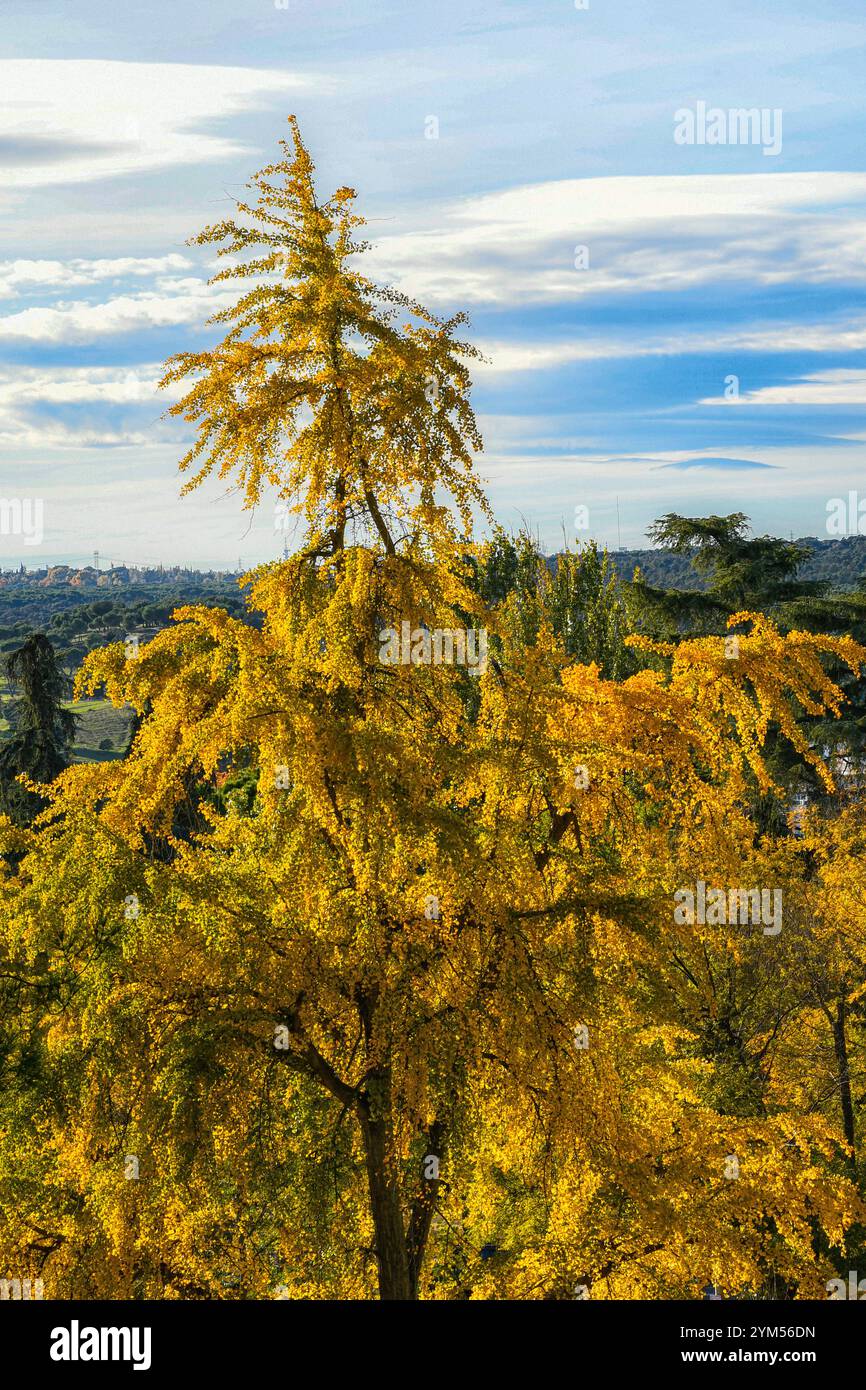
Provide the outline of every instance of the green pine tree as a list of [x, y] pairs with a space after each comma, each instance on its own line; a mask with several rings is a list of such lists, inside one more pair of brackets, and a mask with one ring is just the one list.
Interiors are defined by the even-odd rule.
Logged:
[[33, 633], [6, 658], [5, 667], [8, 678], [19, 686], [19, 692], [10, 709], [12, 734], [0, 748], [0, 809], [18, 824], [28, 824], [42, 807], [43, 799], [23, 786], [17, 779], [22, 773], [35, 783], [48, 783], [68, 766], [77, 724], [76, 717], [62, 705], [67, 689], [67, 680], [59, 665], [53, 645], [44, 633]]

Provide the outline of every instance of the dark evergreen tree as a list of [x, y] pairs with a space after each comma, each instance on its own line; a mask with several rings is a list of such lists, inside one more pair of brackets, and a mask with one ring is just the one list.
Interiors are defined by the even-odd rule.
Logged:
[[[834, 635], [850, 634], [862, 642], [866, 636], [866, 579], [854, 590], [832, 591], [829, 582], [798, 577], [813, 553], [808, 545], [767, 536], [752, 537], [748, 517], [741, 512], [692, 519], [671, 513], [657, 520], [647, 533], [657, 546], [673, 555], [688, 558], [702, 588], [696, 590], [649, 586], [637, 572], [630, 586], [638, 629], [665, 640], [737, 632], [727, 620], [741, 611], [760, 612], [771, 618], [784, 633], [797, 630]], [[829, 659], [827, 666], [850, 700], [841, 719], [830, 721], [801, 712], [801, 720], [811, 742], [843, 774], [842, 785], [853, 786], [866, 762], [866, 683]], [[819, 800], [824, 793], [813, 772], [783, 740], [777, 740], [768, 764], [789, 795], [800, 790]], [[778, 833], [784, 829], [788, 804], [771, 795], [756, 800], [755, 812], [759, 827]]]
[[764, 612], [785, 627], [785, 611], [789, 605], [819, 598], [826, 587], [818, 582], [797, 580], [797, 575], [812, 553], [801, 544], [767, 536], [751, 537], [748, 516], [740, 512], [724, 516], [689, 518], [672, 513], [658, 519], [646, 533], [657, 546], [673, 554], [687, 558], [705, 586], [699, 590], [652, 587], [636, 575], [631, 587], [643, 619], [642, 627], [661, 637], [727, 634], [727, 617], [744, 610]]
[[21, 773], [36, 783], [49, 783], [68, 765], [77, 722], [75, 715], [64, 707], [63, 701], [68, 692], [68, 681], [59, 665], [53, 645], [44, 633], [33, 633], [5, 659], [6, 676], [19, 688], [11, 707], [12, 734], [0, 748], [0, 809], [18, 824], [28, 824], [44, 803], [43, 798], [27, 790], [17, 779]]

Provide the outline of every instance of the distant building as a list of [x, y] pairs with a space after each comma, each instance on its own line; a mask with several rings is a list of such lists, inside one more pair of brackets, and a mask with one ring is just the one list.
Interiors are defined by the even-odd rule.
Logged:
[[118, 566], [99, 574], [97, 581], [98, 587], [118, 587], [129, 583], [129, 570], [124, 566]]
[[46, 586], [57, 584], [65, 584], [69, 582], [72, 571], [68, 565], [56, 565], [48, 568], [45, 578], [39, 581], [41, 585]]
[[98, 572], [93, 566], [87, 566], [74, 572], [69, 581], [70, 584], [75, 587], [83, 587], [96, 586], [98, 582]]

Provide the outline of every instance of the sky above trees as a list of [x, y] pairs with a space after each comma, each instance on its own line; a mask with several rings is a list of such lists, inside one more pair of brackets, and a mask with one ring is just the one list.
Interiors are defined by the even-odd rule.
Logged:
[[[826, 502], [861, 486], [866, 395], [862, 118], [865, 17], [853, 0], [834, 5], [832, 16], [799, 2], [717, 6], [540, 0], [536, 3], [337, 4], [327, 0], [175, 0], [111, 11], [98, 0], [47, 6], [7, 0], [0, 79], [0, 494], [45, 499], [45, 533], [39, 545], [0, 535], [0, 564], [84, 561], [96, 547], [108, 561], [234, 566], [272, 558], [293, 542], [266, 496], [251, 521], [219, 484], [177, 505], [176, 462], [189, 443], [188, 426], [161, 418], [171, 400], [155, 390], [165, 356], [215, 341], [203, 324], [223, 291], [206, 287], [213, 257], [185, 239], [224, 214], [252, 172], [273, 156], [288, 112], [296, 111], [326, 188], [355, 185], [373, 249], [364, 269], [447, 314], [466, 306], [488, 363], [476, 368], [474, 401], [487, 446], [480, 463], [497, 517], [508, 526], [527, 520], [550, 549], [567, 536], [637, 546], [659, 514], [748, 511], [758, 532], [826, 535]], [[781, 111], [781, 150], [769, 155], [760, 144], [677, 144], [676, 112], [706, 108]], [[588, 527], [574, 533], [575, 507], [588, 508]]]

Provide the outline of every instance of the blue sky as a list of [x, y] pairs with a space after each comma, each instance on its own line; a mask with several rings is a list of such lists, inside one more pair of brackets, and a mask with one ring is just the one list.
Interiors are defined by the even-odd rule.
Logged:
[[[84, 562], [97, 547], [106, 560], [225, 567], [273, 558], [283, 545], [270, 501], [251, 516], [217, 483], [179, 502], [176, 464], [186, 440], [154, 386], [166, 355], [208, 341], [208, 258], [185, 239], [229, 210], [249, 174], [271, 157], [288, 111], [296, 111], [325, 188], [351, 182], [369, 222], [369, 272], [448, 313], [468, 309], [472, 334], [491, 361], [477, 373], [474, 397], [486, 443], [477, 463], [500, 521], [531, 524], [549, 549], [568, 537], [617, 544], [617, 498], [622, 544], [641, 545], [647, 525], [662, 512], [747, 511], [760, 532], [825, 535], [828, 499], [866, 490], [866, 153], [862, 144], [866, 19], [861, 3], [707, 3], [538, 0], [533, 3], [287, 0], [150, 0], [146, 6], [108, 7], [100, 0], [4, 0], [0, 106], [0, 496], [44, 499], [42, 544], [0, 534], [0, 563]], [[678, 113], [700, 109], [756, 109], [778, 123], [781, 148], [772, 154], [760, 143], [677, 143]], [[588, 507], [589, 529], [574, 533], [575, 507]]]

